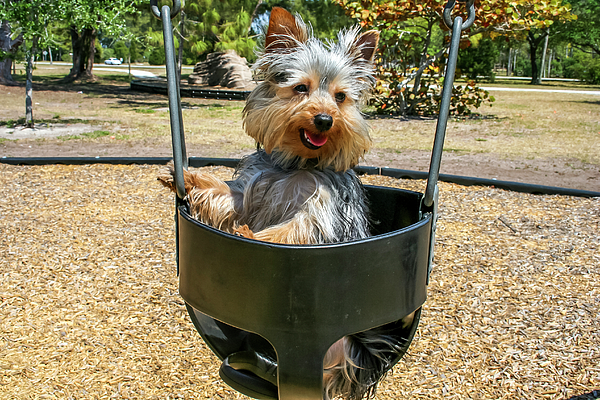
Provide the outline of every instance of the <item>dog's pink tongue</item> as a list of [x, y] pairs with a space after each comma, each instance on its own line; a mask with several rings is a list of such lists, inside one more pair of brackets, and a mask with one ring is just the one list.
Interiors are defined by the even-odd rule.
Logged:
[[323, 135], [318, 135], [310, 133], [311, 132], [306, 131], [306, 134], [312, 144], [319, 147], [323, 146], [327, 141], [328, 140], [327, 136]]

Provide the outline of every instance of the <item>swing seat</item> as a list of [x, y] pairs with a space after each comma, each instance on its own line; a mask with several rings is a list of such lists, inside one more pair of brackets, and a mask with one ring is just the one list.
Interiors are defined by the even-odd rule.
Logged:
[[[179, 288], [195, 327], [211, 349], [224, 362], [219, 372], [223, 380], [235, 389], [249, 396], [261, 399], [322, 400], [323, 359], [329, 347], [342, 337], [385, 325], [402, 330], [406, 343], [394, 363], [398, 361], [410, 343], [418, 324], [420, 309], [426, 298], [432, 217], [430, 212], [421, 212], [422, 194], [393, 188], [366, 186], [373, 222], [372, 237], [343, 243], [320, 245], [284, 245], [252, 240], [228, 234], [194, 220], [180, 199], [177, 208], [177, 232]], [[408, 331], [398, 321], [416, 311], [415, 317]]]

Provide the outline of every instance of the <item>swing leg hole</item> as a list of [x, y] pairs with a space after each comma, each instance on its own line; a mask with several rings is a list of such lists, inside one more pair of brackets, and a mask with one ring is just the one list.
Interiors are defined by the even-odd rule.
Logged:
[[232, 354], [224, 359], [219, 371], [219, 374], [222, 380], [234, 389], [250, 397], [262, 400], [278, 400], [277, 375], [277, 364], [266, 358], [262, 357], [255, 352], [251, 351], [243, 351]]

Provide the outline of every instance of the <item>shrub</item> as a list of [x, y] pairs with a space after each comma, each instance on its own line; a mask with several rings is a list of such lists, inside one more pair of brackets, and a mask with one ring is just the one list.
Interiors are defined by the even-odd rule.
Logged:
[[105, 48], [103, 52], [103, 58], [104, 60], [115, 57], [115, 53], [113, 49], [111, 48]]
[[482, 76], [494, 80], [495, 76], [493, 71], [495, 62], [498, 58], [499, 53], [493, 41], [487, 37], [480, 40], [473, 40], [474, 36], [471, 41], [471, 46], [461, 50], [459, 53], [457, 65], [458, 70], [456, 75], [464, 75], [471, 80], [478, 81], [478, 77]]
[[600, 58], [591, 56], [592, 55], [580, 52], [573, 55], [575, 56], [564, 61], [565, 76], [571, 78], [579, 79], [590, 84], [600, 84]]
[[[376, 87], [376, 95], [372, 103], [379, 114], [396, 115], [409, 115], [432, 116], [439, 113], [441, 102], [441, 94], [444, 77], [439, 74], [444, 68], [443, 59], [427, 68], [422, 75], [420, 90], [414, 94], [412, 88], [401, 84], [402, 80], [400, 76], [392, 73], [380, 74]], [[472, 114], [472, 108], [478, 108], [485, 103], [491, 104], [495, 99], [489, 92], [475, 86], [475, 81], [470, 81], [464, 86], [454, 86], [450, 104], [450, 115], [464, 116]]]
[[157, 46], [150, 54], [148, 58], [148, 61], [150, 65], [164, 65], [166, 60], [164, 48], [158, 47]]

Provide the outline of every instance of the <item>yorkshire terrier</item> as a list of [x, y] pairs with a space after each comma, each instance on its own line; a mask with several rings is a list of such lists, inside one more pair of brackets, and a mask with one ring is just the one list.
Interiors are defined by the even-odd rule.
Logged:
[[[184, 182], [191, 215], [199, 221], [230, 233], [263, 241], [291, 244], [312, 244], [333, 243], [369, 237], [368, 207], [363, 187], [352, 169], [372, 144], [360, 107], [374, 85], [373, 60], [379, 37], [377, 30], [360, 34], [358, 28], [343, 31], [338, 34], [337, 43], [318, 41], [299, 16], [295, 17], [286, 10], [277, 7], [272, 10], [266, 35], [264, 52], [253, 67], [264, 79], [249, 96], [243, 112], [245, 130], [257, 143], [257, 151], [241, 160], [232, 182], [226, 183], [209, 174], [184, 172]], [[401, 338], [390, 336], [384, 328], [375, 329], [343, 338], [330, 348], [324, 360], [324, 399], [341, 398], [356, 400], [374, 394], [377, 383], [400, 353]], [[166, 186], [175, 191], [171, 165], [160, 173], [159, 180]], [[412, 324], [412, 315], [402, 321], [404, 327]]]

